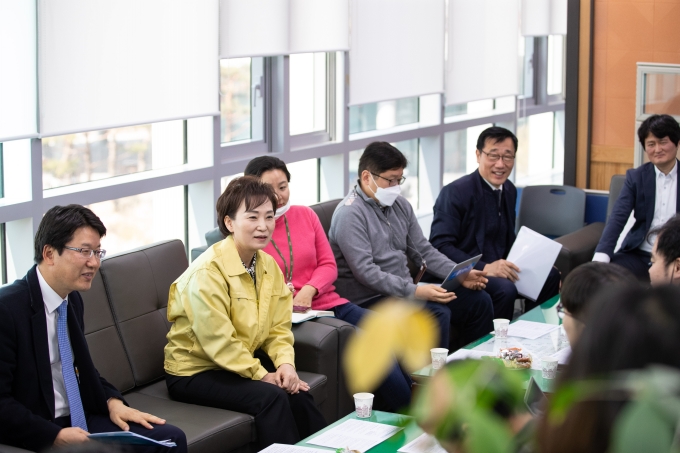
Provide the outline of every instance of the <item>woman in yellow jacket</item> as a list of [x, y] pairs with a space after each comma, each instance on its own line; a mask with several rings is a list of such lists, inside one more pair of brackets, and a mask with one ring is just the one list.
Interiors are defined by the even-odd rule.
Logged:
[[[293, 335], [291, 331], [292, 296], [276, 263], [270, 256], [260, 251], [269, 242], [275, 225], [274, 216], [277, 200], [272, 188], [253, 177], [246, 176], [232, 180], [217, 202], [218, 225], [226, 239], [215, 244], [197, 258], [171, 286], [167, 311], [169, 321], [173, 322], [165, 352], [166, 382], [171, 396], [178, 401], [247, 413], [254, 416], [258, 450], [274, 443], [293, 444], [327, 425], [308, 391], [309, 385], [299, 379], [294, 366]], [[253, 355], [259, 348], [270, 359], [261, 361]]]

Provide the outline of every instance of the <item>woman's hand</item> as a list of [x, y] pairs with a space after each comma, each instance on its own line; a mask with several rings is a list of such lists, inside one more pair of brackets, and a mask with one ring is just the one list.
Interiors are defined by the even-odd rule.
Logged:
[[268, 383], [279, 386], [278, 385], [276, 378], [276, 374], [274, 373], [267, 373], [260, 381]]
[[276, 370], [276, 377], [277, 385], [288, 393], [292, 394], [296, 394], [300, 391], [309, 391], [309, 385], [303, 381], [300, 380], [294, 367], [289, 364], [283, 364]]
[[310, 285], [304, 285], [297, 293], [294, 297], [294, 306], [312, 307], [312, 298], [318, 293], [317, 289]]

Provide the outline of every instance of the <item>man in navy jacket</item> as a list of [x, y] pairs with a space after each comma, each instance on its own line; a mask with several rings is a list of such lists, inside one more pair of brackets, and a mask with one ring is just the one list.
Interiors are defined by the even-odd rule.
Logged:
[[[507, 180], [513, 169], [518, 140], [512, 132], [502, 127], [490, 127], [483, 131], [478, 138], [476, 152], [479, 169], [445, 186], [440, 193], [434, 207], [434, 215], [430, 236], [431, 244], [454, 262], [461, 262], [482, 253], [482, 257], [476, 268], [485, 272], [488, 280], [485, 290], [491, 297], [494, 307], [494, 317], [512, 319], [517, 290], [514, 282], [518, 280], [520, 269], [506, 259], [515, 239], [515, 208], [517, 192], [513, 183]], [[530, 309], [556, 295], [559, 290], [560, 273], [553, 267], [536, 302], [528, 302], [525, 308]]]
[[[669, 115], [652, 115], [643, 122], [638, 130], [638, 137], [650, 161], [637, 168], [627, 171], [624, 185], [611, 213], [596, 250], [593, 261], [611, 262], [621, 265], [631, 271], [642, 281], [649, 282], [650, 254], [655, 237], [647, 237], [650, 230], [662, 226], [680, 210], [680, 194], [677, 182], [678, 162], [677, 156], [680, 137], [680, 124]], [[635, 222], [623, 241], [620, 250], [614, 254], [617, 241], [633, 210]]]
[[90, 210], [78, 205], [51, 208], [42, 219], [35, 238], [35, 266], [21, 279], [0, 289], [0, 443], [36, 451], [88, 442], [88, 433], [128, 430], [158, 440], [172, 439], [178, 447], [142, 447], [135, 450], [140, 453], [160, 452], [187, 453], [186, 437], [182, 431], [159, 418], [128, 407], [121, 393], [99, 375], [91, 359], [84, 334], [83, 302], [79, 292], [89, 289], [105, 252], [100, 247], [100, 239], [107, 232], [99, 218]]

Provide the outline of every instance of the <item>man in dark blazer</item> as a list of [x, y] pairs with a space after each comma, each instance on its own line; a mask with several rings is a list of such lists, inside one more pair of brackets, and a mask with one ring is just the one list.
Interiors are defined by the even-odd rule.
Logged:
[[[669, 115], [652, 115], [643, 122], [638, 130], [638, 138], [649, 159], [648, 163], [627, 171], [624, 185], [612, 211], [599, 242], [593, 260], [604, 262], [613, 262], [627, 268], [643, 282], [649, 282], [649, 263], [654, 237], [647, 237], [650, 230], [661, 226], [680, 210], [680, 194], [677, 182], [678, 162], [677, 156], [680, 137], [680, 124]], [[619, 237], [633, 211], [635, 222], [623, 241], [620, 250], [614, 253]]]
[[[518, 141], [513, 132], [501, 127], [490, 127], [483, 131], [478, 138], [476, 153], [479, 166], [477, 170], [445, 186], [440, 193], [434, 207], [434, 215], [430, 236], [432, 245], [455, 262], [461, 262], [482, 253], [481, 261], [476, 265], [477, 269], [485, 271], [488, 281], [485, 290], [491, 296], [494, 307], [494, 317], [512, 319], [517, 291], [514, 282], [519, 279], [520, 268], [505, 259], [515, 240], [515, 209], [517, 194], [514, 184], [508, 180], [513, 168]], [[560, 277], [556, 269], [552, 268], [545, 284], [536, 302], [528, 301], [525, 308], [528, 310], [558, 294]]]
[[172, 439], [178, 447], [138, 447], [135, 451], [185, 453], [187, 449], [185, 436], [182, 431], [159, 418], [128, 407], [121, 393], [99, 375], [91, 359], [84, 334], [83, 301], [78, 291], [88, 290], [105, 253], [100, 247], [100, 239], [107, 233], [104, 225], [92, 211], [79, 205], [51, 208], [42, 219], [35, 238], [35, 264], [24, 277], [0, 289], [0, 443], [35, 451], [87, 442], [89, 433], [128, 430], [158, 440]]

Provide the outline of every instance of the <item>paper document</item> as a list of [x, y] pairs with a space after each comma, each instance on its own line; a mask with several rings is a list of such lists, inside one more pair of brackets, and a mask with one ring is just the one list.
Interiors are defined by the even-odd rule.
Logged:
[[176, 447], [176, 443], [169, 440], [158, 441], [129, 431], [120, 431], [118, 432], [112, 432], [89, 434], [88, 438], [104, 443], [136, 445], [160, 445], [166, 447]]
[[471, 349], [472, 350], [465, 349], [461, 349], [451, 354], [447, 357], [447, 362], [455, 361], [456, 360], [473, 359], [478, 360], [486, 356], [493, 356], [495, 355], [493, 351], [486, 351]]
[[328, 450], [317, 449], [313, 448], [297, 446], [295, 445], [277, 444], [275, 443], [264, 449], [258, 453], [329, 453]]
[[508, 337], [516, 337], [534, 340], [555, 330], [559, 329], [559, 325], [541, 323], [523, 320], [519, 320], [509, 325], [508, 333]]
[[400, 427], [372, 422], [351, 419], [323, 433], [308, 441], [307, 443], [332, 448], [340, 448], [347, 447], [351, 450], [357, 450], [363, 453], [367, 452], [371, 448], [377, 445], [404, 428]]
[[425, 433], [420, 436], [398, 450], [398, 452], [407, 453], [446, 453], [446, 451], [433, 436], [432, 436]]
[[564, 365], [568, 364], [572, 351], [570, 346], [565, 348], [553, 354], [552, 357], [556, 358], [558, 359], [558, 363]]
[[515, 283], [518, 293], [535, 301], [547, 279], [548, 275], [560, 252], [562, 245], [526, 227], [522, 226], [507, 258], [511, 262], [520, 267], [519, 280]]
[[309, 320], [316, 318], [327, 317], [335, 317], [334, 311], [309, 310], [307, 312], [301, 313], [292, 313], [292, 323], [297, 324]]

